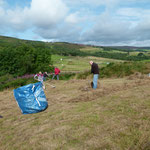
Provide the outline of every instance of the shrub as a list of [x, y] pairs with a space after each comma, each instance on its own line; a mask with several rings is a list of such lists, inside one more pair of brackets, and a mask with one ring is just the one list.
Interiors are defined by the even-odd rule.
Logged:
[[[117, 77], [121, 77], [128, 76], [135, 73], [136, 72], [144, 73], [148, 74], [149, 73], [150, 63], [140, 62], [126, 62], [122, 63], [111, 63], [109, 64], [105, 67], [100, 68], [100, 76], [98, 77], [102, 78]], [[85, 72], [77, 74], [76, 77], [78, 79], [85, 79], [90, 75], [90, 71], [85, 71]]]
[[0, 77], [0, 91], [4, 90], [2, 89], [11, 88], [16, 88], [20, 86], [23, 86], [27, 84], [37, 82], [32, 78], [20, 78], [22, 77], [18, 78], [12, 78], [14, 77], [10, 75], [7, 75]]
[[90, 75], [90, 71], [89, 70], [84, 72], [83, 72], [76, 75], [76, 78], [79, 79], [85, 79]]
[[100, 76], [101, 78], [106, 77], [121, 77], [128, 76], [136, 72], [146, 73], [145, 71], [147, 67], [147, 64], [143, 62], [126, 62], [122, 63], [111, 63], [105, 67], [101, 68], [100, 71]]
[[60, 77], [60, 80], [68, 80], [76, 75], [74, 74], [76, 73], [61, 73], [59, 77]]

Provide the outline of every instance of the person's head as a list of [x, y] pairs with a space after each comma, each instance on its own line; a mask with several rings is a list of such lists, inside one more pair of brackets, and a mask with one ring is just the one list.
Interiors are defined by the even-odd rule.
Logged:
[[93, 61], [90, 61], [89, 64], [92, 65], [93, 63]]
[[40, 74], [42, 74], [41, 70], [39, 73]]

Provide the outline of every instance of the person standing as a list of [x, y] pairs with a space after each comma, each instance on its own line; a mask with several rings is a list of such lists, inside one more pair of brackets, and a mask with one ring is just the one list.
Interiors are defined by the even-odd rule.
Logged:
[[92, 85], [93, 89], [96, 89], [97, 87], [97, 83], [99, 75], [99, 69], [98, 64], [97, 64], [92, 61], [89, 62], [91, 66], [91, 73], [93, 73], [93, 84]]
[[56, 75], [57, 79], [58, 80], [59, 80], [59, 76], [60, 70], [59, 68], [55, 67], [54, 72], [55, 72], [52, 78], [52, 81], [55, 77]]

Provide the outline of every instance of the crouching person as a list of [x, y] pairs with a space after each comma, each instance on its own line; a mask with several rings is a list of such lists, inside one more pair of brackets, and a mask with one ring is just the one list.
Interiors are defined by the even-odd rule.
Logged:
[[45, 86], [43, 80], [44, 82], [44, 74], [43, 76], [42, 72], [40, 72], [34, 76], [34, 79], [42, 83], [43, 87], [44, 90], [45, 88]]

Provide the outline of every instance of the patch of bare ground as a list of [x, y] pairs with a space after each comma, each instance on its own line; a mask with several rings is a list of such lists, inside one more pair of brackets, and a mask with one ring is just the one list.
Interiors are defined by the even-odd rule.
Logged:
[[[87, 101], [91, 101], [97, 99], [97, 98], [113, 94], [114, 93], [119, 91], [123, 91], [127, 90], [131, 88], [138, 87], [145, 85], [150, 84], [150, 78], [145, 75], [145, 76], [141, 74], [137, 73], [135, 74], [130, 76], [125, 80], [120, 79], [120, 82], [118, 79], [114, 79], [114, 80], [115, 81], [110, 83], [109, 84], [109, 80], [99, 81], [97, 90], [91, 89], [90, 82], [85, 81], [86, 83], [85, 85], [81, 85], [78, 89], [80, 94], [77, 95], [77, 97], [69, 99], [68, 103], [69, 102], [76, 102]], [[106, 81], [108, 81], [108, 83], [105, 84]], [[116, 80], [116, 83], [113, 83], [115, 82]]]

